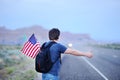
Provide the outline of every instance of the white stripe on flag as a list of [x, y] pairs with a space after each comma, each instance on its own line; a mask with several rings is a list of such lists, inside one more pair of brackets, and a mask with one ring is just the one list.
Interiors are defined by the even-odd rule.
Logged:
[[34, 51], [37, 46], [37, 44], [33, 45], [33, 46], [30, 50], [28, 56], [32, 55], [33, 53], [34, 55]]
[[40, 49], [40, 45], [38, 44], [36, 44], [32, 50], [31, 48], [31, 53], [32, 54], [28, 55], [32, 57], [35, 56]]
[[28, 49], [30, 45], [30, 42], [27, 42], [23, 50], [23, 53], [26, 54], [26, 52]]
[[30, 50], [33, 46], [34, 45], [30, 43], [29, 47], [28, 48], [25, 53], [26, 53], [27, 56], [30, 52], [29, 53]]

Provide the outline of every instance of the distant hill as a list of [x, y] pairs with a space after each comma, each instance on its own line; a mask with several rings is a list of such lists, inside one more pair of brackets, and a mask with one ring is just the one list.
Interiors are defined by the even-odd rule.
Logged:
[[[14, 30], [6, 29], [6, 27], [2, 26], [0, 26], [0, 44], [22, 44], [26, 41], [27, 41], [30, 36], [34, 33], [38, 41], [41, 42], [48, 41], [48, 30], [40, 26], [36, 25], [35, 26], [27, 27]], [[89, 34], [75, 34], [68, 32], [61, 32], [60, 41], [65, 42], [69, 42], [82, 41], [87, 41], [85, 40], [90, 41], [92, 40]]]

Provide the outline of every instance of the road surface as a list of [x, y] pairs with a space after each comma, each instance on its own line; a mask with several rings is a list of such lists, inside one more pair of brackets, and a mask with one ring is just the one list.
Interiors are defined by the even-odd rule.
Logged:
[[[80, 48], [82, 47], [77, 47], [78, 49], [85, 50], [83, 49], [87, 50], [89, 48], [93, 50], [94, 57], [92, 59], [84, 58], [86, 57], [81, 57], [70, 55], [64, 55], [62, 59], [62, 64], [60, 74], [60, 80], [120, 80], [120, 50], [109, 49], [105, 48], [88, 47], [83, 47], [84, 49]], [[34, 80], [41, 80], [41, 74], [38, 74], [38, 77]]]

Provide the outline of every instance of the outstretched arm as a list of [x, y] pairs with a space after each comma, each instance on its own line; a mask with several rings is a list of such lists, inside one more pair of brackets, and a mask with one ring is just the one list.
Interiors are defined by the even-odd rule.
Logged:
[[90, 58], [93, 56], [91, 52], [81, 52], [77, 50], [69, 48], [68, 47], [64, 53], [73, 55], [78, 56], [84, 56]]

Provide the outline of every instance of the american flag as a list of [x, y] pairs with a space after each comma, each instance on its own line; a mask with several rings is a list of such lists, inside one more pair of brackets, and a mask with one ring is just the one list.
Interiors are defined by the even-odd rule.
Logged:
[[40, 49], [40, 43], [38, 42], [37, 41], [33, 33], [32, 35], [29, 39], [24, 45], [21, 51], [22, 51], [22, 53], [32, 58], [35, 58], [38, 53]]

